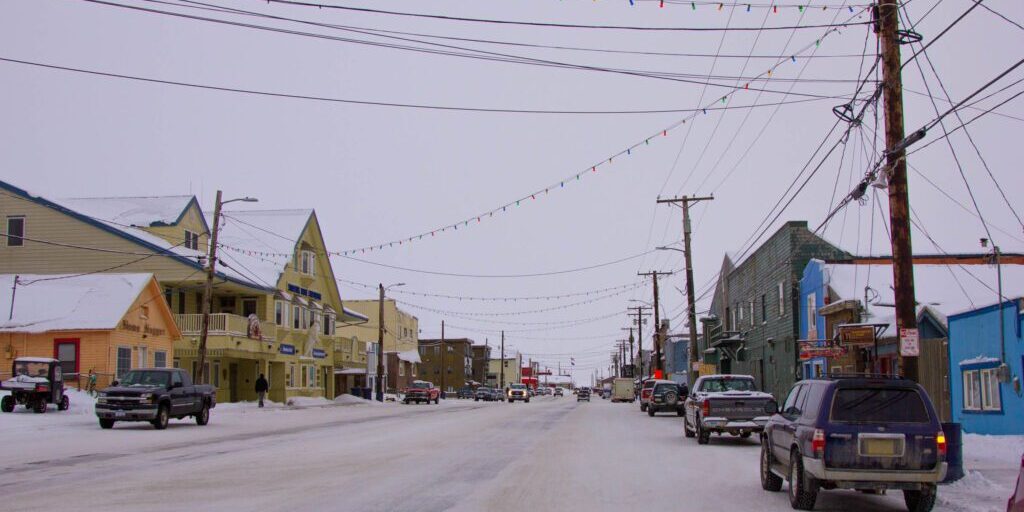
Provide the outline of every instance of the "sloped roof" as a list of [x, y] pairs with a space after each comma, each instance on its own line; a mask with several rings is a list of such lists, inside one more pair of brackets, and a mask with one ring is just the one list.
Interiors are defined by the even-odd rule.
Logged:
[[[19, 275], [12, 318], [0, 320], [0, 332], [18, 332], [35, 333], [64, 330], [106, 330], [116, 328], [128, 310], [154, 276], [148, 273], [126, 274], [96, 274], [83, 276], [67, 275]], [[3, 273], [0, 277], [0, 289], [11, 290], [14, 284], [14, 275]], [[12, 293], [2, 293], [0, 297], [0, 311], [9, 312], [11, 307]]]
[[230, 211], [222, 212], [222, 220], [217, 242], [225, 246], [221, 254], [225, 263], [241, 273], [259, 281], [265, 286], [275, 287], [281, 275], [293, 257], [297, 242], [301, 237], [313, 213], [312, 209], [293, 209], [289, 210], [268, 210]]
[[122, 225], [144, 227], [167, 225], [173, 225], [179, 222], [189, 207], [195, 200], [194, 196], [188, 195], [179, 196], [117, 197], [76, 198], [59, 199], [57, 202], [86, 215], [114, 222]]
[[[991, 265], [946, 265], [914, 264], [915, 297], [918, 303], [918, 316], [927, 311], [945, 326], [947, 316], [997, 302], [997, 269]], [[841, 264], [826, 264], [822, 267], [828, 287], [838, 295], [838, 300], [851, 299], [863, 301], [865, 285], [873, 290], [869, 296], [869, 323], [885, 323], [891, 326], [895, 321], [895, 311], [893, 307], [873, 304], [895, 304], [892, 268], [890, 264], [867, 265]], [[1024, 294], [1024, 266], [1004, 264], [1002, 269], [1003, 279], [1003, 294], [1007, 297], [1016, 297]]]

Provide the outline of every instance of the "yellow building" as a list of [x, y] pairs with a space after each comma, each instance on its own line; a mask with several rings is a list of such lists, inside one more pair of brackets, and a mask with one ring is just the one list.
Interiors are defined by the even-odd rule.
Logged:
[[[364, 317], [344, 310], [328, 258], [320, 257], [326, 251], [316, 215], [312, 210], [289, 210], [281, 211], [225, 212], [219, 237], [218, 265], [213, 292], [206, 364], [203, 373], [218, 390], [218, 401], [255, 400], [254, 382], [260, 372], [270, 380], [270, 400], [282, 401], [292, 396], [334, 396], [333, 370], [335, 343], [342, 340], [335, 332], [335, 322], [362, 322]], [[108, 270], [120, 272], [153, 272], [174, 315], [183, 338], [175, 344], [173, 364], [199, 373], [197, 362], [206, 251], [209, 238], [206, 217], [193, 196], [54, 199], [42, 198], [0, 180], [0, 217], [6, 224], [8, 236], [0, 242], [0, 273], [76, 273]]]
[[[511, 383], [521, 383], [522, 357], [520, 354], [506, 354], [504, 359], [498, 358], [489, 360], [488, 364], [487, 383], [488, 386], [503, 389], [507, 388]], [[503, 374], [505, 380], [501, 380]]]
[[[384, 299], [384, 333], [385, 373], [388, 378], [388, 389], [393, 390], [402, 389], [419, 374], [418, 339], [419, 330], [418, 318], [400, 309], [393, 299]], [[363, 349], [361, 365], [338, 360], [338, 355], [335, 362], [339, 394], [347, 392], [354, 386], [373, 386], [373, 379], [376, 373], [375, 347], [379, 340], [380, 312], [380, 301], [372, 300], [346, 300], [344, 306], [366, 318], [366, 322], [353, 325], [339, 325], [337, 333], [345, 339], [352, 340], [353, 345]]]

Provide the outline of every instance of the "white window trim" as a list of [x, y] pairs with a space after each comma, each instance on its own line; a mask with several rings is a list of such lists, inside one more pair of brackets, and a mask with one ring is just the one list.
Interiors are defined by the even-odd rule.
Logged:
[[129, 355], [127, 359], [128, 361], [128, 368], [125, 369], [126, 372], [132, 369], [132, 364], [131, 347], [124, 345], [117, 345], [115, 352], [115, 378], [121, 378], [121, 370], [119, 353], [121, 349], [127, 350]]
[[785, 302], [784, 287], [784, 283], [780, 281], [778, 284], [778, 299], [779, 303], [778, 310], [779, 317], [783, 317], [785, 314]]
[[816, 293], [812, 292], [807, 295], [807, 322], [806, 326], [807, 330], [807, 337], [810, 339], [818, 338], [816, 317], [817, 317], [816, 297]]
[[[161, 350], [157, 350], [153, 352], [154, 360], [154, 367], [167, 367], [167, 351]], [[158, 355], [162, 353], [164, 362], [163, 366], [157, 366], [157, 355]]]
[[966, 370], [962, 371], [963, 395], [963, 410], [975, 412], [997, 412], [1002, 411], [1000, 391], [1000, 384], [998, 378], [998, 368], [986, 368]]

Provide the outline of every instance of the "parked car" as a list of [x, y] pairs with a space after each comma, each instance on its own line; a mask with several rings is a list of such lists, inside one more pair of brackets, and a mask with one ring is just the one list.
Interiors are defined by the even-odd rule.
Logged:
[[560, 387], [553, 389], [553, 396], [557, 397], [561, 397], [564, 396], [564, 390]]
[[59, 361], [51, 358], [19, 357], [12, 362], [12, 377], [0, 383], [0, 389], [10, 391], [9, 395], [4, 396], [0, 402], [0, 411], [5, 412], [12, 412], [17, 405], [23, 405], [37, 413], [45, 413], [49, 403], [57, 404], [58, 410], [67, 410], [70, 406], [69, 398], [64, 393], [64, 386], [62, 368]]
[[439, 404], [440, 396], [440, 390], [434, 386], [434, 384], [428, 381], [414, 380], [404, 392], [404, 397], [403, 402], [408, 405], [412, 402], [429, 404], [432, 400], [435, 404]]
[[1022, 455], [1020, 470], [1018, 474], [1017, 483], [1014, 494], [1009, 500], [1007, 506], [1007, 512], [1024, 512], [1024, 455]]
[[699, 444], [708, 444], [711, 433], [721, 434], [726, 433], [748, 439], [753, 433], [762, 431], [772, 415], [777, 409], [777, 403], [771, 394], [757, 391], [753, 377], [748, 375], [709, 375], [699, 377], [694, 384], [694, 389], [685, 401], [684, 432], [686, 437], [696, 437]]
[[523, 401], [529, 404], [530, 398], [526, 384], [516, 384], [511, 384], [508, 391], [507, 398], [508, 402], [511, 403], [517, 401]]
[[168, 368], [145, 368], [129, 370], [120, 380], [114, 380], [112, 386], [99, 391], [94, 412], [102, 429], [111, 429], [117, 421], [150, 421], [158, 431], [166, 428], [170, 418], [181, 419], [192, 417], [200, 427], [208, 424], [211, 410], [217, 404], [214, 386], [193, 384], [190, 374], [182, 369]]
[[492, 388], [486, 387], [479, 387], [476, 391], [474, 396], [474, 400], [477, 401], [483, 400], [486, 401], [494, 401], [500, 399], [500, 392]]
[[765, 490], [780, 491], [783, 480], [789, 480], [789, 498], [793, 509], [812, 510], [820, 489], [853, 489], [866, 491], [903, 490], [905, 505], [913, 512], [926, 512], [932, 509], [936, 500], [937, 484], [943, 480], [947, 471], [946, 440], [939, 418], [925, 390], [915, 382], [898, 378], [857, 376], [803, 381], [794, 385], [779, 413], [772, 416], [761, 438], [761, 483]]
[[467, 399], [474, 398], [475, 394], [475, 389], [471, 386], [464, 386], [459, 388], [457, 392], [457, 398], [462, 399]]
[[655, 382], [652, 393], [651, 399], [647, 407], [647, 412], [649, 416], [653, 417], [656, 413], [664, 411], [675, 411], [678, 416], [683, 416], [685, 411], [684, 405], [687, 394], [687, 388], [685, 384], [679, 384], [673, 381], [664, 380], [660, 380]]
[[640, 401], [640, 408], [641, 412], [646, 412], [648, 403], [649, 404], [655, 383], [657, 379], [647, 379], [642, 381], [639, 395]]
[[590, 402], [590, 398], [591, 394], [589, 388], [583, 388], [577, 391], [576, 396], [577, 402], [581, 401], [585, 401]]

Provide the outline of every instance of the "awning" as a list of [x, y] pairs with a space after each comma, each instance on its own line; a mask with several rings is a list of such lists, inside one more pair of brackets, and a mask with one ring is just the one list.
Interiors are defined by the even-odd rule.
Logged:
[[416, 363], [418, 364], [422, 362], [419, 354], [418, 350], [409, 350], [411, 351], [398, 352], [397, 356], [400, 360], [412, 363]]
[[333, 370], [335, 375], [367, 375], [367, 368], [353, 368], [337, 369]]

